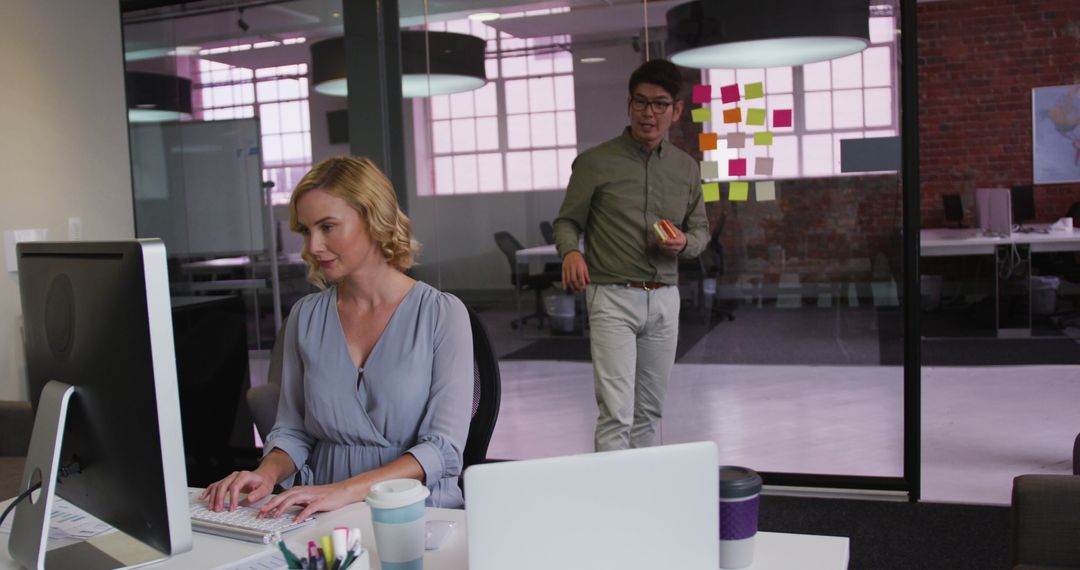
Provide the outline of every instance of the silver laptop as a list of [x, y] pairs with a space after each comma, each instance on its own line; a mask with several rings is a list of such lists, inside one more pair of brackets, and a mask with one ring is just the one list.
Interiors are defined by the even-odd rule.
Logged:
[[471, 570], [531, 570], [572, 569], [593, 570], [718, 569], [718, 466], [716, 445], [710, 441], [631, 450], [477, 465], [465, 472], [465, 487], [469, 566]]

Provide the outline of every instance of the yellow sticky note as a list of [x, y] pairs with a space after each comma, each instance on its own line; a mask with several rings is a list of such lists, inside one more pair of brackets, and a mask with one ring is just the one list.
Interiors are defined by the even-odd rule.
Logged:
[[711, 118], [711, 109], [702, 107], [704, 108], [692, 109], [691, 114], [692, 122], [697, 123], [701, 123], [709, 121]]
[[765, 109], [751, 108], [753, 109], [748, 109], [747, 118], [747, 125], [764, 125], [766, 120], [766, 113]]
[[731, 124], [738, 123], [742, 121], [741, 108], [735, 108], [733, 109], [727, 109], [723, 111], [723, 120], [725, 124]]
[[767, 181], [763, 182], [759, 182], [755, 184], [756, 199], [760, 202], [763, 201], [774, 201], [776, 196], [775, 185], [775, 181]]
[[763, 83], [760, 82], [746, 84], [744, 87], [744, 99], [752, 99], [761, 98], [764, 96]]
[[719, 178], [719, 165], [717, 161], [701, 161], [700, 166], [700, 177], [704, 180], [709, 180]]
[[710, 150], [715, 150], [717, 147], [718, 137], [717, 133], [701, 133], [699, 136], [699, 148], [702, 152]]
[[754, 134], [754, 144], [759, 146], [764, 145], [773, 145], [773, 133], [768, 131], [764, 131], [755, 133]]
[[749, 187], [749, 183], [745, 182], [731, 182], [729, 185], [729, 196], [728, 194], [729, 201], [745, 201], [748, 199]]
[[715, 202], [720, 200], [720, 192], [719, 183], [714, 182], [702, 184], [703, 202]]

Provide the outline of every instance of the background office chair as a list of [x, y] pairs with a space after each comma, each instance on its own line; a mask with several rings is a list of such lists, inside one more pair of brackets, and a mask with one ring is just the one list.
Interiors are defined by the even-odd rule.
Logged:
[[533, 291], [535, 295], [535, 308], [533, 313], [512, 321], [510, 326], [515, 329], [521, 324], [525, 324], [531, 319], [536, 319], [538, 323], [538, 328], [542, 328], [546, 315], [543, 308], [542, 291], [561, 279], [561, 272], [547, 271], [539, 275], [528, 275], [527, 270], [523, 272], [516, 262], [516, 252], [524, 247], [511, 233], [505, 231], [501, 231], [494, 234], [496, 244], [506, 257], [510, 267], [512, 284], [520, 291]]
[[549, 245], [555, 244], [555, 239], [553, 226], [551, 222], [545, 220], [539, 223], [540, 232], [545, 243]]

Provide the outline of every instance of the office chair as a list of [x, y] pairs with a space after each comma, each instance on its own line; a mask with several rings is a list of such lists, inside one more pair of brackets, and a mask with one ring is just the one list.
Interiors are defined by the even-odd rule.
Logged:
[[267, 383], [249, 388], [245, 396], [260, 438], [265, 441], [275, 422], [280, 390], [283, 353], [283, 340], [287, 317], [284, 317], [271, 350]]
[[544, 220], [546, 221], [541, 221], [539, 225], [541, 234], [546, 245], [551, 245], [555, 244], [555, 239], [553, 226], [551, 222]]
[[535, 295], [535, 308], [534, 313], [511, 321], [511, 327], [516, 330], [520, 324], [525, 324], [531, 319], [536, 319], [538, 323], [538, 328], [542, 328], [546, 317], [543, 307], [542, 291], [561, 279], [561, 274], [553, 271], [546, 271], [539, 275], [531, 275], [521, 271], [516, 261], [516, 252], [524, 247], [510, 232], [501, 231], [494, 234], [495, 243], [506, 257], [511, 269], [511, 283], [520, 291], [533, 291]]
[[[473, 393], [470, 428], [463, 452], [463, 470], [472, 465], [485, 462], [487, 458], [487, 451], [499, 413], [501, 400], [501, 379], [496, 354], [485, 327], [475, 312], [468, 308], [472, 330], [474, 361]], [[459, 485], [463, 485], [463, 479], [459, 479]]]

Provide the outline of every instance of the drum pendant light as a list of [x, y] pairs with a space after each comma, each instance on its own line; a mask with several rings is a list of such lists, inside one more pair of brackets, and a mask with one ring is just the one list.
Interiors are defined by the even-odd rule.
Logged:
[[869, 0], [759, 0], [747, 1], [725, 0], [696, 0], [672, 8], [667, 13], [669, 59], [675, 64], [695, 68], [742, 68], [791, 66], [837, 58], [861, 51], [869, 45]]
[[144, 72], [126, 72], [125, 84], [129, 122], [162, 122], [190, 118], [192, 111], [192, 82], [188, 79], [176, 76]]
[[[463, 92], [482, 87], [486, 82], [484, 55], [486, 44], [484, 40], [475, 36], [457, 33], [426, 31], [429, 47], [425, 51], [425, 31], [401, 31], [402, 95], [407, 98]], [[312, 61], [312, 80], [315, 91], [328, 95], [347, 96], [347, 90], [344, 37], [339, 37], [320, 41], [311, 45]], [[426, 60], [430, 52], [430, 79]]]

